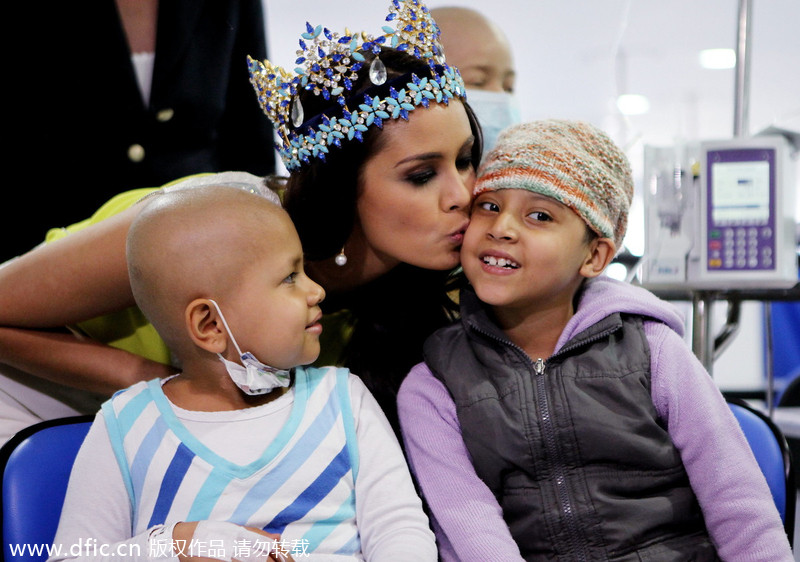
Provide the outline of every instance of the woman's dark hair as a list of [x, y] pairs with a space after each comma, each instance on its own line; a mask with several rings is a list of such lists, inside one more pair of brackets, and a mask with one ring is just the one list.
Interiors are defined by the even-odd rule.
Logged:
[[[329, 295], [322, 308], [327, 313], [349, 309], [355, 323], [340, 362], [361, 378], [379, 402], [390, 421], [396, 427], [396, 394], [404, 377], [413, 365], [421, 361], [423, 343], [432, 332], [452, 321], [456, 307], [447, 294], [453, 288], [454, 278], [449, 271], [433, 271], [402, 264], [380, 278], [345, 294]], [[296, 225], [308, 262], [330, 259], [339, 252], [352, 232], [355, 220], [360, 172], [365, 161], [381, 147], [380, 129], [373, 125], [364, 135], [364, 141], [351, 140], [331, 149], [324, 162], [316, 158], [289, 176], [284, 195], [284, 205]], [[430, 69], [426, 62], [400, 51], [384, 48], [379, 55], [387, 70], [387, 88], [392, 79], [412, 72], [421, 78], [431, 76]], [[303, 90], [299, 96], [306, 116], [338, 111], [336, 102]], [[366, 60], [353, 84], [350, 97], [356, 99], [373, 86], [368, 77], [369, 66], [375, 55], [364, 51]], [[472, 151], [473, 166], [477, 169], [482, 151], [482, 135], [477, 119], [468, 104], [464, 104], [475, 140]]]
[[347, 293], [330, 295], [322, 305], [325, 312], [348, 310], [354, 322], [350, 338], [340, 353], [338, 363], [360, 377], [376, 399], [392, 425], [398, 431], [396, 404], [397, 393], [404, 378], [412, 367], [423, 360], [422, 350], [425, 340], [436, 330], [456, 320], [457, 306], [449, 296], [450, 291], [457, 291], [463, 278], [446, 271], [425, 270], [403, 263], [379, 278]]

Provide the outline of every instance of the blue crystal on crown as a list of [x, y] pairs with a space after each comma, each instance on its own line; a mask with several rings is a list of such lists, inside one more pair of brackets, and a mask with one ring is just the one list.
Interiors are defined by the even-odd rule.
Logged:
[[[305, 32], [301, 36], [293, 73], [264, 60], [258, 61], [248, 57], [250, 80], [257, 94], [259, 104], [277, 129], [280, 139], [278, 151], [289, 172], [298, 169], [315, 158], [324, 159], [331, 146], [338, 147], [344, 142], [352, 140], [362, 141], [364, 132], [374, 125], [381, 128], [387, 119], [408, 119], [409, 113], [419, 106], [428, 107], [431, 102], [446, 104], [454, 97], [466, 99], [464, 83], [457, 69], [447, 66], [439, 39], [440, 32], [427, 7], [420, 0], [393, 0], [385, 21], [395, 24], [383, 26], [383, 35], [375, 37], [362, 32], [352, 33], [348, 30], [341, 34], [307, 23]], [[370, 95], [370, 90], [352, 100], [348, 95], [366, 60], [362, 53], [369, 52], [376, 56], [370, 69], [370, 77], [376, 85], [381, 83], [381, 47], [389, 47], [402, 51], [427, 62], [431, 72], [431, 77], [421, 77], [411, 74], [389, 82], [388, 93]], [[297, 95], [303, 89], [338, 103], [339, 110], [328, 115], [305, 116]]]

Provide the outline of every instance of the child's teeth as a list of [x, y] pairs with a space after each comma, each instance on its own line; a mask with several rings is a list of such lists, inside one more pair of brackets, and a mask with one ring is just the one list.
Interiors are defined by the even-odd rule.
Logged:
[[500, 267], [504, 267], [515, 268], [519, 266], [513, 261], [505, 258], [497, 258], [493, 256], [484, 256], [484, 262], [488, 265]]

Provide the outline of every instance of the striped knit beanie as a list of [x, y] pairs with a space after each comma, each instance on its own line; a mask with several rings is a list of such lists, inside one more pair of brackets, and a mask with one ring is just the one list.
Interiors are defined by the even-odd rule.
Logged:
[[593, 231], [614, 241], [618, 251], [621, 247], [627, 225], [628, 213], [633, 195], [633, 181], [630, 165], [625, 155], [606, 134], [590, 124], [576, 121], [544, 120], [512, 126], [501, 133], [495, 146], [487, 155], [479, 169], [474, 195], [489, 190], [512, 189], [524, 189], [554, 198], [577, 213]]

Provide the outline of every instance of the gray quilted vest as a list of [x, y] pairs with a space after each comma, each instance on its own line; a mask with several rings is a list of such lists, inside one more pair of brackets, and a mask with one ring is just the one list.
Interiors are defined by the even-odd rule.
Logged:
[[437, 332], [425, 344], [425, 360], [437, 378], [445, 384], [454, 399], [463, 437], [477, 472], [497, 498], [512, 534], [526, 560], [698, 561], [719, 560], [705, 530], [703, 518], [677, 450], [659, 420], [650, 394], [650, 353], [640, 317], [614, 314], [581, 333], [546, 361], [533, 361], [519, 348], [510, 342], [489, 318], [470, 289], [461, 293], [462, 321]]

